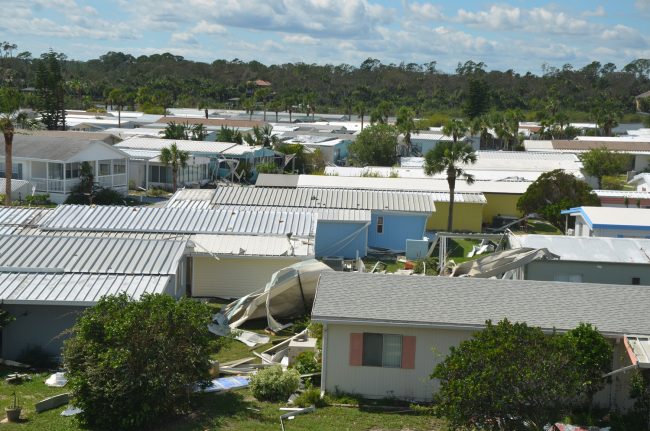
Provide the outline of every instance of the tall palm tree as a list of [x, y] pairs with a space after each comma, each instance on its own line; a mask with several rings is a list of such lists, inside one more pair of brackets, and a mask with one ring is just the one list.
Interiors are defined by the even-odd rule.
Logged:
[[294, 101], [295, 100], [293, 96], [289, 95], [290, 96], [285, 96], [282, 101], [283, 107], [284, 105], [284, 110], [288, 112], [289, 116], [290, 123], [292, 123], [292, 116]]
[[13, 165], [12, 152], [12, 148], [14, 132], [14, 126], [13, 122], [16, 113], [19, 109], [21, 98], [21, 93], [12, 88], [0, 88], [0, 130], [4, 136], [5, 148], [5, 206], [11, 206], [11, 182], [13, 173], [12, 169]]
[[447, 231], [451, 232], [453, 227], [453, 210], [454, 204], [456, 179], [462, 177], [469, 184], [474, 183], [474, 177], [463, 170], [463, 165], [474, 164], [477, 159], [476, 154], [471, 145], [462, 141], [459, 142], [459, 138], [464, 137], [468, 130], [467, 126], [462, 121], [456, 120], [450, 120], [444, 125], [442, 130], [443, 134], [452, 137], [452, 141], [445, 141], [441, 142], [433, 149], [426, 153], [424, 169], [427, 175], [432, 175], [446, 171], [450, 195], [448, 218]]
[[363, 129], [364, 123], [364, 118], [367, 112], [367, 108], [364, 102], [362, 101], [358, 101], [360, 102], [357, 102], [354, 108], [354, 112], [360, 117], [361, 121], [361, 129]]
[[253, 99], [251, 98], [246, 98], [242, 103], [243, 109], [244, 107], [245, 112], [249, 114], [249, 120], [252, 120], [252, 116], [254, 112], [255, 108], [255, 103]]
[[264, 114], [263, 120], [266, 121], [267, 106], [269, 95], [270, 97], [271, 90], [268, 88], [261, 88], [263, 89], [258, 89], [255, 93], [255, 99], [260, 102], [261, 102], [263, 109], [263, 116]]
[[404, 142], [406, 149], [407, 156], [411, 156], [412, 150], [411, 140], [411, 136], [413, 133], [417, 134], [418, 132], [415, 122], [415, 114], [413, 110], [407, 107], [401, 107], [397, 115], [396, 122], [396, 126], [399, 132], [404, 135]]
[[280, 111], [282, 111], [283, 105], [282, 101], [277, 98], [274, 98], [269, 104], [269, 106], [268, 106], [271, 111], [275, 112], [275, 122], [278, 123], [278, 116]]
[[161, 132], [164, 139], [169, 139], [188, 140], [188, 132], [187, 134], [188, 125], [171, 121], [167, 125], [163, 131]]
[[186, 151], [179, 150], [176, 143], [172, 143], [169, 148], [162, 148], [160, 156], [160, 161], [166, 166], [171, 166], [172, 172], [172, 182], [173, 190], [176, 191], [177, 185], [178, 171], [187, 166], [187, 162], [189, 158], [189, 153]]
[[121, 111], [128, 102], [126, 93], [123, 89], [119, 88], [114, 88], [110, 91], [108, 96], [111, 102], [111, 105], [115, 105], [118, 110], [118, 128], [121, 128]]

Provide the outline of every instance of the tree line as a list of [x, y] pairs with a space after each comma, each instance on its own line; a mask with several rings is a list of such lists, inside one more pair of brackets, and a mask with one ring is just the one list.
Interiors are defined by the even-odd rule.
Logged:
[[[0, 47], [8, 46], [0, 60], [0, 77], [4, 84], [22, 88], [36, 88], [43, 84], [44, 68], [51, 70], [53, 57], [59, 60], [64, 105], [69, 108], [89, 108], [99, 103], [163, 113], [169, 107], [176, 106], [201, 108], [235, 106], [249, 110], [260, 109], [278, 112], [297, 110], [308, 114], [316, 111], [375, 116], [387, 115], [394, 116], [401, 106], [411, 108], [419, 118], [441, 111], [473, 118], [490, 111], [522, 110], [532, 119], [542, 120], [548, 112], [566, 114], [568, 119], [574, 119], [577, 112], [592, 112], [598, 101], [607, 100], [623, 113], [633, 113], [635, 109], [634, 97], [650, 88], [650, 59], [637, 59], [619, 69], [612, 63], [602, 64], [596, 61], [581, 67], [565, 64], [561, 68], [543, 65], [541, 75], [516, 73], [512, 70], [489, 72], [487, 64], [470, 60], [459, 63], [454, 73], [442, 73], [436, 67], [436, 62], [387, 64], [370, 57], [358, 66], [348, 65], [290, 63], [268, 66], [256, 61], [216, 60], [212, 63], [196, 62], [170, 53], [136, 56], [120, 52], [109, 52], [96, 59], [85, 61], [70, 60], [64, 53], [50, 52], [35, 58], [30, 52], [19, 52], [15, 44], [4, 43]], [[272, 89], [257, 89], [255, 83], [258, 78], [272, 83]], [[28, 97], [26, 103], [36, 105], [37, 100]]]

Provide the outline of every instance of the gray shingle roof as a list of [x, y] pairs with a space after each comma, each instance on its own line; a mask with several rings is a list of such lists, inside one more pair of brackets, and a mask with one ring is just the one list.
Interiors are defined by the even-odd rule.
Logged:
[[[14, 158], [29, 158], [34, 159], [64, 161], [68, 160], [87, 148], [94, 142], [102, 142], [99, 137], [94, 140], [84, 137], [66, 137], [42, 135], [22, 134], [16, 133], [14, 136], [12, 152]], [[0, 156], [4, 158], [4, 146], [0, 146]]]
[[323, 322], [354, 322], [396, 325], [460, 328], [481, 328], [489, 318], [494, 322], [507, 318], [512, 321], [526, 322], [530, 325], [548, 329], [569, 330], [584, 322], [594, 324], [603, 334], [616, 335], [629, 333], [650, 334], [650, 289], [646, 286], [618, 285], [458, 278], [387, 275], [356, 273], [324, 272], [321, 276], [312, 313], [312, 320]]
[[380, 210], [410, 212], [422, 212], [429, 213], [435, 211], [433, 193], [417, 192], [363, 190], [306, 187], [300, 188], [234, 187], [222, 187], [217, 189], [213, 203], [221, 205], [248, 205], [290, 207], [351, 209], [364, 210]]

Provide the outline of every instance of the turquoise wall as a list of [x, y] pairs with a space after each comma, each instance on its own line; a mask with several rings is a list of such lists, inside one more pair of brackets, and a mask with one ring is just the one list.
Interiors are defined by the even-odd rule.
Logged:
[[367, 242], [368, 228], [364, 222], [355, 223], [332, 221], [318, 221], [317, 225], [315, 243], [315, 253], [317, 257], [332, 256], [342, 256], [348, 259], [357, 258], [357, 252], [359, 257], [365, 257], [367, 253]]
[[[422, 239], [425, 229], [427, 218], [427, 214], [394, 213], [379, 211], [373, 211], [368, 236], [368, 247], [384, 248], [394, 250], [404, 251], [406, 247], [406, 239]], [[382, 234], [377, 232], [377, 223], [378, 217], [383, 217], [384, 225]]]

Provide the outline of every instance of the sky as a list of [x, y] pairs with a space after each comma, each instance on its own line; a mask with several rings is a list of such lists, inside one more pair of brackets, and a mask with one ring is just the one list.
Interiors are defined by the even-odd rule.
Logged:
[[0, 39], [19, 45], [16, 52], [29, 51], [35, 56], [52, 49], [76, 60], [97, 58], [108, 51], [121, 51], [136, 56], [167, 52], [197, 61], [211, 62], [217, 59], [259, 61], [265, 64], [279, 64], [293, 62], [359, 65], [370, 56], [387, 64], [437, 62], [439, 71], [453, 72], [457, 64], [469, 60], [485, 62], [488, 70], [513, 70], [520, 73], [542, 74], [542, 64], [560, 67], [568, 62], [579, 68], [595, 60], [603, 64], [612, 62], [620, 68], [636, 58], [650, 58], [650, 0], [621, 0], [599, 1], [574, 0], [555, 2], [514, 0], [499, 2], [460, 0], [429, 1], [388, 0], [27, 0], [0, 0], [4, 14], [0, 22]]

